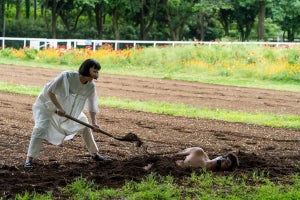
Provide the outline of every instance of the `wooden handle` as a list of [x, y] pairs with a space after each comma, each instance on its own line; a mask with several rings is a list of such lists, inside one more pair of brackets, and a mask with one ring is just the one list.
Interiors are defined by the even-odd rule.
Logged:
[[[94, 126], [91, 125], [78, 119], [71, 116], [67, 114], [65, 114], [65, 117], [74, 121], [81, 124], [94, 130], [95, 129]], [[105, 131], [100, 129], [99, 127], [98, 129], [96, 129], [97, 131], [101, 133], [106, 135], [115, 139], [119, 139], [115, 137], [111, 134]]]
[[93, 129], [95, 128], [91, 125], [78, 119], [71, 116], [72, 115], [65, 114], [65, 117], [74, 121], [83, 125], [92, 129]]

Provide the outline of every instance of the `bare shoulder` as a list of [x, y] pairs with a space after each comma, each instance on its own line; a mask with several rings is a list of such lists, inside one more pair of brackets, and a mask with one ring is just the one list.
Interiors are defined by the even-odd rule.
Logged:
[[204, 150], [200, 147], [190, 147], [185, 149], [184, 149], [178, 152], [177, 155], [187, 155], [193, 153], [199, 153], [197, 152], [201, 153], [200, 152], [204, 153]]
[[204, 150], [200, 147], [191, 147], [190, 150], [191, 151], [195, 152], [204, 153]]

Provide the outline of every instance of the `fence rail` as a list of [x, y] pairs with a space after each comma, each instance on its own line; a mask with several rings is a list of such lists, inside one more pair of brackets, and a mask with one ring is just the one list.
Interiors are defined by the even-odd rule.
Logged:
[[219, 45], [217, 44], [226, 45], [231, 45], [235, 44], [242, 45], [260, 45], [281, 46], [285, 46], [300, 45], [300, 42], [216, 42], [212, 41], [208, 42], [196, 41], [154, 41], [132, 40], [95, 40], [73, 39], [58, 39], [36, 38], [27, 38], [5, 37], [0, 37], [0, 41], [2, 42], [2, 49], [10, 47], [13, 48], [27, 48], [25, 47], [33, 48], [39, 50], [47, 48], [58, 48], [64, 46], [66, 49], [87, 47], [95, 51], [100, 47], [104, 45], [110, 45], [116, 50], [131, 47], [129, 48], [134, 48], [146, 46], [154, 46], [152, 47], [168, 45], [174, 46], [179, 45], [199, 45], [197, 44], [206, 45]]

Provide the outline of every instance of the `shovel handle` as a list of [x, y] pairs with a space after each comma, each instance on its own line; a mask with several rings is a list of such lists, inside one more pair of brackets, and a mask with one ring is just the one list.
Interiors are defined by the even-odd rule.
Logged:
[[72, 120], [85, 126], [89, 128], [93, 129], [95, 128], [91, 125], [78, 119], [71, 116], [72, 115], [65, 114], [64, 116], [67, 118]]
[[[65, 114], [64, 116], [67, 118], [72, 120], [85, 126], [94, 130], [96, 129], [95, 128], [95, 127], [89, 124], [78, 119], [71, 116], [72, 115]], [[99, 128], [97, 129], [96, 130], [97, 131], [110, 137], [117, 139], [118, 138], [116, 138], [111, 134]]]

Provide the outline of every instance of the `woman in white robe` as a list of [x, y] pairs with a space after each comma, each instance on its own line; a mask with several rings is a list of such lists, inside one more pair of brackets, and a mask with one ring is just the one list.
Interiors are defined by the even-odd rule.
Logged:
[[96, 115], [98, 111], [98, 99], [93, 80], [98, 78], [98, 72], [101, 68], [100, 64], [96, 61], [92, 59], [86, 59], [81, 65], [78, 71], [65, 71], [61, 73], [44, 87], [33, 106], [33, 114], [35, 123], [28, 149], [26, 161], [24, 165], [25, 168], [33, 168], [32, 160], [38, 157], [41, 149], [43, 139], [55, 145], [60, 145], [66, 140], [72, 139], [77, 133], [81, 133], [84, 141], [92, 158], [98, 161], [107, 161], [111, 159], [102, 157], [98, 153], [98, 148], [93, 136], [91, 129], [69, 119], [64, 117], [65, 113], [85, 122], [88, 122], [88, 117], [82, 112], [84, 108], [89, 111], [92, 123], [95, 129], [100, 128], [97, 124]]

